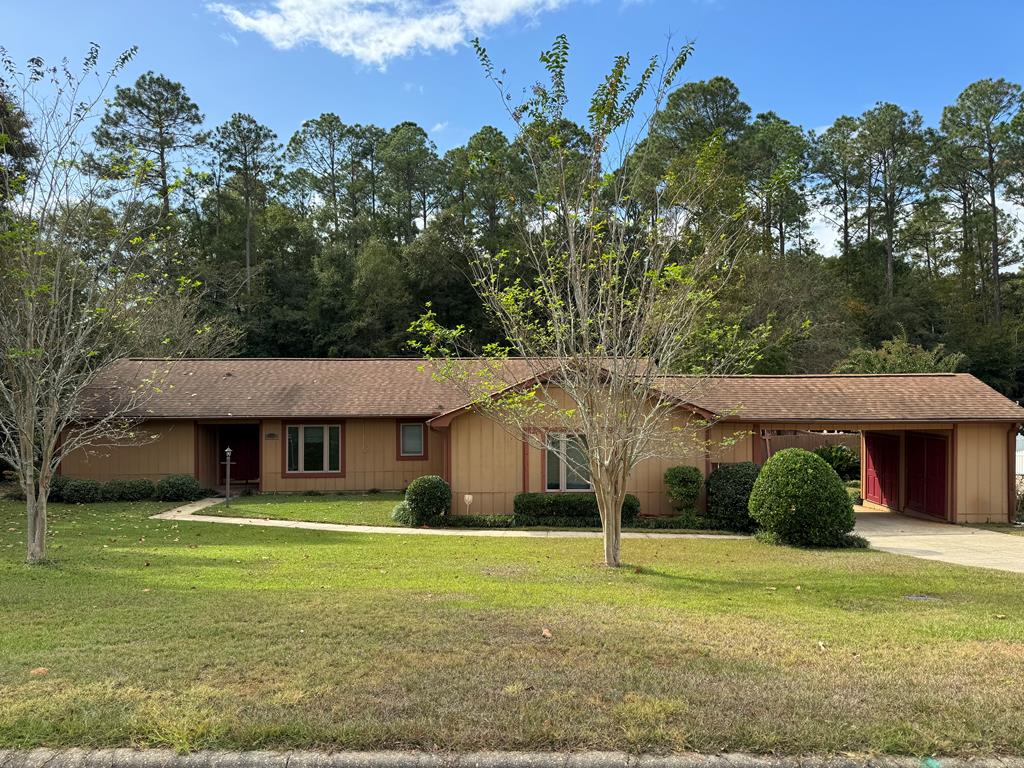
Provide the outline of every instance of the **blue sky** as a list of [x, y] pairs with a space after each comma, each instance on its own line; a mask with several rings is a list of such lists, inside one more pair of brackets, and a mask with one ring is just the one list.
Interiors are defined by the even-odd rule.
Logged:
[[442, 151], [463, 142], [484, 123], [507, 127], [502, 107], [465, 42], [479, 32], [497, 64], [508, 68], [512, 82], [525, 86], [541, 75], [536, 55], [560, 32], [568, 33], [572, 45], [571, 84], [580, 110], [614, 54], [629, 50], [637, 61], [664, 50], [667, 35], [696, 42], [696, 53], [682, 74], [687, 81], [723, 74], [733, 79], [754, 111], [770, 109], [810, 129], [825, 126], [840, 113], [859, 113], [880, 99], [918, 109], [932, 122], [965, 85], [984, 76], [1024, 81], [1019, 34], [1024, 25], [1024, 3], [952, 1], [878, 0], [497, 0], [222, 0], [220, 5], [199, 0], [0, 0], [8, 9], [0, 41], [18, 61], [33, 55], [80, 58], [91, 40], [101, 44], [109, 60], [119, 51], [136, 43], [141, 51], [120, 82], [127, 83], [149, 68], [182, 82], [214, 126], [236, 111], [250, 112], [286, 140], [304, 119], [332, 110], [346, 121], [390, 125], [409, 118], [425, 126]]

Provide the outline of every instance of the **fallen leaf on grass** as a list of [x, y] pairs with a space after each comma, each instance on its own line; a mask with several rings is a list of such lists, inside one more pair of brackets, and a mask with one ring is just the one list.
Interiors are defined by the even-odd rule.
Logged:
[[550, 630], [546, 627], [542, 628], [541, 636], [544, 638], [549, 639], [553, 636]]
[[40, 676], [47, 675], [50, 670], [44, 667], [38, 667], [31, 670], [29, 674], [33, 676]]

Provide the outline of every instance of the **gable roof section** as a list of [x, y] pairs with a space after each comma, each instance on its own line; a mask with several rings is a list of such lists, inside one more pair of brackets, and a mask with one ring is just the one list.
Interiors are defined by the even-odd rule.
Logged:
[[818, 375], [717, 377], [703, 382], [684, 376], [661, 376], [657, 383], [662, 390], [732, 420], [771, 422], [799, 421], [804, 422], [979, 421], [1024, 421], [1024, 409], [971, 375], [960, 374]]
[[[348, 359], [232, 359], [152, 360], [120, 360], [100, 375], [92, 389], [92, 407], [99, 409], [125, 387], [133, 387], [158, 370], [161, 390], [144, 402], [135, 415], [146, 418], [211, 419], [239, 418], [411, 417], [427, 419], [461, 410], [466, 404], [462, 389], [433, 379], [428, 361], [414, 358]], [[733, 420], [767, 422], [1024, 421], [1024, 409], [969, 374], [912, 374], [904, 375], [823, 375], [715, 377], [706, 381], [685, 376], [664, 376], [657, 379], [658, 388], [681, 403]], [[509, 385], [528, 376], [530, 366], [507, 362]]]

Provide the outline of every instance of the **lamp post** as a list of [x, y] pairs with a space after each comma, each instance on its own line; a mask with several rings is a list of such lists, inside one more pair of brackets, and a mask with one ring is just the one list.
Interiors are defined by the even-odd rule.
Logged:
[[226, 497], [225, 506], [230, 507], [230, 498], [231, 494], [230, 490], [231, 474], [231, 466], [233, 462], [231, 460], [232, 450], [230, 446], [225, 448], [225, 462], [224, 462], [226, 469], [226, 491], [225, 493]]

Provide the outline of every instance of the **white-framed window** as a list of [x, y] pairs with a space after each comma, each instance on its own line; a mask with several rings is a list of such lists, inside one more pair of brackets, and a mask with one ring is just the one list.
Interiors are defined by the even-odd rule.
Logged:
[[286, 473], [341, 473], [341, 424], [301, 424], [303, 425], [287, 425]]
[[555, 492], [560, 491], [590, 491], [591, 487], [586, 450], [586, 440], [585, 435], [561, 433], [547, 433], [546, 466], [546, 490]]
[[426, 454], [426, 440], [425, 425], [421, 422], [400, 422], [398, 439], [399, 445], [399, 458], [424, 458]]

